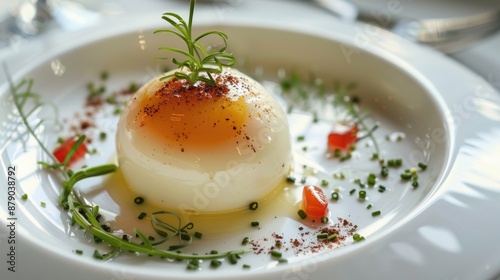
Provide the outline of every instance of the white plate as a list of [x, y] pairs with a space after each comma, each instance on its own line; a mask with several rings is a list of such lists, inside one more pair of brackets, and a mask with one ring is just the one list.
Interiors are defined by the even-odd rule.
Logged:
[[[365, 241], [327, 252], [308, 256], [290, 257], [290, 264], [278, 266], [267, 257], [250, 256], [251, 270], [247, 271], [235, 266], [225, 266], [213, 271], [186, 272], [184, 265], [166, 264], [147, 258], [120, 257], [110, 262], [101, 262], [89, 257], [95, 245], [82, 242], [82, 237], [67, 229], [67, 216], [56, 206], [57, 184], [46, 174], [38, 171], [33, 157], [41, 155], [37, 148], [28, 144], [26, 153], [21, 144], [4, 138], [11, 117], [6, 86], [2, 88], [2, 140], [2, 182], [6, 182], [6, 166], [15, 165], [18, 170], [18, 197], [23, 191], [30, 194], [26, 203], [18, 202], [16, 211], [17, 273], [8, 273], [6, 263], [2, 268], [8, 279], [51, 279], [55, 276], [64, 279], [160, 279], [166, 276], [173, 279], [269, 278], [300, 279], [325, 277], [386, 279], [391, 278], [419, 279], [426, 278], [490, 278], [500, 271], [500, 256], [494, 245], [500, 222], [488, 216], [498, 212], [500, 173], [496, 172], [500, 148], [496, 140], [500, 135], [500, 101], [495, 91], [482, 79], [440, 54], [412, 45], [373, 27], [338, 24], [334, 30], [313, 29], [301, 26], [261, 21], [257, 24], [241, 20], [227, 20], [219, 27], [230, 35], [231, 50], [239, 57], [243, 57], [249, 68], [261, 66], [271, 75], [280, 67], [311, 70], [324, 79], [334, 78], [344, 81], [356, 81], [359, 85], [358, 94], [387, 130], [403, 130], [408, 135], [405, 146], [395, 149], [394, 155], [403, 153], [404, 161], [414, 165], [419, 161], [430, 161], [429, 171], [423, 177], [423, 186], [417, 192], [393, 191], [381, 218], [377, 220], [354, 213], [352, 218], [361, 226], [360, 231], [367, 237]], [[156, 68], [157, 47], [165, 42], [151, 35], [151, 31], [163, 26], [144, 18], [129, 22], [142, 22], [141, 27], [123, 22], [119, 28], [92, 29], [92, 36], [83, 36], [47, 54], [14, 75], [15, 80], [27, 76], [36, 78], [36, 91], [63, 108], [61, 115], [70, 114], [72, 102], [82, 100], [84, 96], [72, 97], [72, 93], [83, 93], [86, 82], [97, 77], [100, 71], [108, 69], [113, 77], [110, 87], [118, 87], [133, 79], [149, 79]], [[266, 230], [285, 230], [293, 221], [281, 218], [278, 223], [267, 223]], [[213, 243], [223, 247], [241, 240], [240, 235], [225, 239], [214, 239]], [[8, 223], [6, 199], [1, 200], [2, 223]], [[196, 21], [204, 26], [211, 23], [210, 18], [200, 15]], [[1, 242], [3, 252], [8, 252], [7, 239]], [[71, 252], [76, 249], [85, 249], [82, 257]], [[351, 215], [351, 207], [339, 210]], [[46, 208], [40, 207], [40, 200], [47, 203]], [[113, 123], [103, 123], [113, 130]], [[5, 236], [11, 232], [2, 227]], [[467, 263], [457, 268], [456, 263]]]

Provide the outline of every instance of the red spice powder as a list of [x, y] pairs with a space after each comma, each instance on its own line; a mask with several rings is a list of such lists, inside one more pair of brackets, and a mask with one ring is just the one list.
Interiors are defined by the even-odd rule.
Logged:
[[[97, 95], [89, 95], [82, 107], [81, 110], [77, 111], [69, 118], [65, 118], [63, 122], [66, 126], [66, 130], [71, 134], [66, 137], [71, 137], [75, 135], [81, 135], [85, 134], [87, 136], [86, 141], [87, 144], [92, 143], [96, 133], [97, 126], [96, 122], [97, 118], [102, 117], [102, 113], [111, 107], [117, 109], [125, 105], [129, 98], [139, 87], [138, 86], [130, 87], [131, 86], [106, 94], [105, 93]], [[113, 99], [113, 102], [108, 101]]]
[[[336, 223], [324, 227], [316, 228], [304, 228], [302, 225], [297, 228], [299, 233], [292, 237], [290, 237], [285, 240], [286, 233], [272, 233], [270, 238], [266, 237], [256, 240], [250, 240], [249, 244], [250, 244], [254, 254], [270, 254], [271, 251], [277, 249], [276, 244], [279, 244], [280, 251], [287, 252], [291, 252], [295, 255], [306, 255], [312, 253], [317, 253], [334, 249], [347, 245], [350, 237], [356, 232], [357, 226], [352, 224], [350, 221], [339, 217]], [[318, 239], [317, 234], [326, 233], [329, 235], [337, 234], [337, 238], [331, 240], [325, 239]]]

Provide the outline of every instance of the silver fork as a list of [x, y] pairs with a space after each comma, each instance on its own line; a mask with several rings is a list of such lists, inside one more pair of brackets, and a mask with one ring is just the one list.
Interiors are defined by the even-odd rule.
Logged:
[[415, 20], [399, 20], [387, 22], [380, 22], [372, 16], [368, 14], [360, 14], [357, 8], [352, 2], [345, 0], [312, 0], [318, 5], [333, 13], [340, 18], [344, 20], [357, 20], [369, 23], [387, 29], [404, 38], [419, 44], [427, 45], [440, 51], [446, 53], [453, 53], [470, 47], [475, 43], [484, 38], [492, 34], [500, 29], [500, 11], [496, 10], [488, 11], [482, 13], [458, 17], [442, 18], [435, 18]]
[[446, 53], [451, 53], [459, 51], [471, 46], [475, 43], [499, 30], [500, 26], [500, 11], [495, 10], [467, 16], [437, 19], [428, 19], [408, 21], [401, 21], [395, 24], [392, 31], [400, 36], [418, 43], [427, 45]]

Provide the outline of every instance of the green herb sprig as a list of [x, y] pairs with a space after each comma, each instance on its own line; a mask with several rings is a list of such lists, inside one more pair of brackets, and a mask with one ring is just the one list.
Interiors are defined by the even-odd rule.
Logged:
[[[199, 81], [205, 82], [215, 87], [216, 82], [212, 75], [214, 73], [221, 73], [224, 67], [229, 67], [235, 64], [236, 60], [232, 54], [226, 53], [228, 36], [223, 32], [214, 30], [203, 33], [193, 39], [192, 28], [193, 16], [194, 12], [195, 0], [190, 0], [190, 6], [189, 19], [187, 23], [182, 17], [175, 13], [171, 12], [164, 13], [162, 18], [173, 26], [175, 30], [167, 29], [156, 30], [154, 33], [165, 33], [174, 34], [186, 43], [187, 50], [183, 50], [178, 48], [168, 47], [160, 47], [159, 50], [164, 50], [179, 54], [185, 57], [182, 61], [175, 58], [171, 59], [174, 64], [178, 66], [179, 70], [170, 75], [167, 75], [161, 78], [166, 79], [173, 76], [179, 79], [184, 79], [193, 84]], [[223, 47], [216, 52], [210, 53], [207, 48], [200, 43], [200, 40], [210, 35], [214, 35], [222, 39]]]
[[[19, 112], [20, 124], [18, 125], [24, 125], [27, 131], [27, 135], [33, 135], [37, 129], [43, 125], [43, 120], [38, 120], [34, 125], [30, 125], [29, 118], [43, 106], [40, 96], [32, 91], [34, 81], [31, 79], [22, 79], [16, 86], [11, 80], [8, 70], [4, 63], [3, 69], [8, 81], [9, 89], [12, 94], [12, 97], [15, 109]], [[52, 154], [46, 149], [41, 141], [37, 138], [34, 138], [45, 153], [48, 154], [52, 161], [56, 161]], [[17, 136], [21, 141], [23, 137], [22, 133], [15, 131], [19, 134]], [[22, 141], [23, 145], [26, 141]], [[22, 109], [28, 109], [25, 111]]]
[[[68, 153], [62, 164], [58, 163], [36, 132], [36, 128], [43, 124], [40, 120], [33, 126], [30, 122], [29, 118], [35, 108], [39, 108], [42, 104], [40, 96], [32, 92], [33, 81], [27, 82], [25, 80], [15, 85], [5, 68], [7, 80], [14, 105], [27, 131], [35, 140], [43, 151], [53, 163], [41, 162], [42, 167], [51, 169], [62, 177], [63, 185], [59, 199], [60, 205], [71, 213], [72, 221], [84, 230], [93, 235], [94, 239], [108, 244], [111, 248], [110, 252], [102, 254], [96, 250], [93, 256], [99, 259], [109, 259], [124, 251], [129, 251], [141, 254], [180, 260], [195, 260], [229, 258], [246, 253], [248, 250], [235, 250], [222, 253], [201, 255], [185, 254], [172, 250], [185, 247], [191, 243], [192, 236], [186, 231], [194, 226], [190, 223], [182, 227], [180, 218], [176, 213], [163, 211], [153, 213], [151, 221], [154, 229], [163, 239], [153, 244], [140, 230], [135, 229], [136, 235], [141, 239], [142, 243], [135, 243], [127, 239], [120, 238], [107, 231], [98, 221], [99, 213], [99, 206], [90, 204], [81, 199], [74, 188], [77, 183], [90, 177], [106, 175], [115, 171], [118, 167], [113, 164], [106, 164], [87, 168], [74, 172], [67, 169], [69, 160], [84, 140], [86, 136], [80, 136]], [[173, 237], [177, 237], [183, 242], [167, 250], [155, 247]], [[173, 226], [162, 221], [159, 217], [161, 215], [172, 215], [178, 219], [178, 226]]]

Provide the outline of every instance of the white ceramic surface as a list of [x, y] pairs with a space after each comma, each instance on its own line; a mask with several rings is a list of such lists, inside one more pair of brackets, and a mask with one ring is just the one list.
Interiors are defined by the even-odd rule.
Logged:
[[[500, 222], [488, 215], [500, 211], [498, 203], [500, 176], [497, 171], [500, 148], [496, 140], [500, 134], [500, 101], [498, 95], [485, 81], [441, 54], [405, 42], [383, 31], [362, 25], [335, 24], [335, 29], [313, 29], [309, 27], [268, 21], [256, 23], [243, 20], [226, 19], [219, 25], [240, 40], [234, 40], [234, 51], [248, 56], [248, 61], [269, 69], [284, 67], [312, 67], [320, 76], [333, 74], [340, 79], [358, 81], [362, 97], [373, 98], [368, 104], [397, 127], [405, 127], [411, 132], [413, 144], [419, 148], [409, 155], [408, 160], [416, 159], [423, 151], [438, 166], [430, 177], [431, 187], [407, 208], [402, 203], [394, 212], [395, 217], [389, 225], [373, 231], [363, 243], [343, 248], [338, 251], [305, 258], [298, 258], [293, 266], [266, 267], [262, 265], [254, 271], [243, 271], [235, 269], [212, 271], [208, 273], [188, 274], [182, 269], [165, 270], [165, 274], [148, 261], [129, 258], [103, 263], [88, 257], [76, 256], [66, 249], [74, 247], [77, 237], [49, 239], [49, 236], [64, 236], [66, 225], [46, 222], [61, 220], [58, 208], [50, 205], [42, 210], [37, 203], [28, 203], [19, 209], [19, 271], [14, 274], [4, 274], [11, 279], [52, 279], [55, 270], [59, 279], [158, 279], [166, 277], [190, 279], [194, 277], [208, 279], [237, 278], [301, 279], [327, 277], [337, 277], [341, 279], [386, 279], [393, 278], [416, 279], [489, 279], [500, 270], [500, 255], [494, 246]], [[158, 26], [158, 22], [145, 17], [135, 19], [142, 27], [125, 22], [117, 28], [92, 29], [92, 36], [87, 35], [54, 50], [28, 65], [13, 76], [35, 75], [38, 80], [55, 80], [54, 73], [48, 66], [55, 58], [64, 57], [67, 71], [61, 81], [63, 93], [56, 91], [53, 83], [42, 83], [39, 90], [63, 105], [75, 81], [86, 80], [104, 67], [112, 69], [125, 80], [132, 76], [148, 75], [150, 52], [140, 52], [137, 38]], [[52, 202], [56, 195], [54, 186], [45, 175], [24, 174], [17, 175], [28, 178], [21, 186]], [[35, 163], [30, 160], [36, 153], [25, 155], [19, 145], [11, 144], [2, 153], [2, 181], [6, 182], [5, 175], [6, 166], [14, 161], [27, 170], [33, 170]], [[384, 116], [382, 104], [377, 104], [376, 98], [393, 94], [399, 102], [389, 108]], [[121, 47], [119, 53], [126, 54], [130, 61], [125, 61], [104, 51], [114, 49], [117, 45]], [[198, 23], [214, 23], [213, 16], [201, 13]], [[48, 192], [38, 192], [40, 182], [49, 183]], [[5, 199], [1, 201], [2, 217], [6, 217]], [[411, 116], [413, 119], [394, 120], [398, 116]], [[90, 56], [87, 60], [77, 55], [80, 51]], [[7, 98], [5, 84], [2, 90], [2, 98]], [[8, 122], [7, 115], [1, 114], [2, 122]], [[84, 72], [71, 71], [79, 66]], [[93, 245], [83, 245], [88, 251]], [[456, 263], [468, 263], [457, 268]]]

